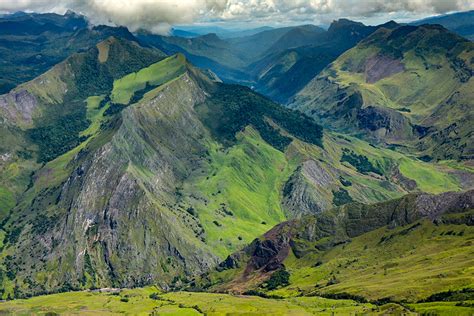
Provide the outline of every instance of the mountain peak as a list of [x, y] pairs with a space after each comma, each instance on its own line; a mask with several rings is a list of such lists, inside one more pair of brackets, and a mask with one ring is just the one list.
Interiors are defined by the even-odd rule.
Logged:
[[[450, 31], [441, 25], [437, 24], [424, 24], [419, 26], [405, 25], [392, 29], [386, 39], [387, 41], [400, 40], [407, 44], [403, 46], [408, 49], [416, 46], [425, 45], [428, 50], [434, 47], [443, 47], [447, 49], [452, 48], [457, 43], [468, 41]], [[385, 39], [380, 39], [381, 41], [385, 41]]]
[[320, 27], [312, 24], [304, 24], [306, 25], [302, 25], [295, 27], [298, 29], [302, 29], [310, 31], [323, 31], [325, 30]]
[[393, 20], [391, 20], [383, 24], [379, 25], [379, 27], [381, 27], [389, 29], [394, 29], [401, 26]]
[[208, 34], [200, 36], [199, 38], [200, 38], [207, 41], [221, 41], [221, 40], [216, 33], [208, 33]]
[[342, 18], [341, 19], [335, 20], [332, 22], [328, 30], [329, 31], [339, 28], [345, 28], [351, 26], [365, 26], [363, 23], [350, 20], [351, 19]]
[[450, 31], [443, 26], [444, 25], [438, 24], [423, 24], [419, 26], [419, 28], [423, 28], [427, 30], [436, 30], [448, 32]]
[[79, 14], [72, 10], [68, 9], [65, 13], [64, 16], [71, 16], [76, 17], [83, 16]]

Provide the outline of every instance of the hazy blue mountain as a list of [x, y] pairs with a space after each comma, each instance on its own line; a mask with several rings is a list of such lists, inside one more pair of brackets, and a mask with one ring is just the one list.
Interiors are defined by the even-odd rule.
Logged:
[[474, 10], [470, 10], [472, 11], [461, 12], [443, 15], [428, 18], [416, 21], [412, 23], [413, 25], [432, 24], [439, 24], [452, 31], [471, 40], [474, 40]]

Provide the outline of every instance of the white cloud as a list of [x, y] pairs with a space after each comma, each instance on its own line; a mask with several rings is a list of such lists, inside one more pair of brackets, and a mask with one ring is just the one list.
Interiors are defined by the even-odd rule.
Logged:
[[329, 20], [340, 17], [347, 17], [363, 19], [378, 15], [383, 15], [398, 14], [406, 16], [410, 16], [426, 15], [474, 9], [474, 0], [399, 0], [395, 1], [379, 0], [228, 0], [227, 9], [222, 12], [221, 17], [226, 20], [249, 20], [256, 17], [260, 17], [270, 20], [318, 20], [320, 21]]
[[225, 8], [226, 0], [136, 0], [85, 0], [81, 1], [74, 1], [74, 9], [88, 16], [92, 23], [96, 24], [101, 23], [113, 23], [126, 26], [133, 31], [139, 28], [145, 28], [151, 30], [155, 30], [162, 29], [163, 25], [168, 25], [178, 23], [187, 23], [192, 22], [200, 16], [204, 14], [216, 14]]
[[31, 0], [0, 0], [0, 11], [6, 12], [23, 11], [36, 11], [40, 12], [47, 11], [56, 11], [61, 1], [55, 0], [35, 0], [37, 1]]
[[12, 12], [17, 10], [40, 12], [55, 12], [62, 13], [66, 10], [70, 9], [88, 16], [93, 24], [113, 24], [126, 26], [133, 30], [144, 28], [159, 32], [173, 24], [191, 23], [197, 21], [215, 20], [232, 21], [260, 21], [264, 23], [275, 23], [305, 21], [324, 22], [341, 17], [346, 17], [364, 20], [376, 16], [401, 16], [406, 18], [455, 11], [474, 9], [474, 0], [399, 0], [395, 1], [379, 0], [0, 0], [0, 11]]
[[83, 14], [89, 18], [91, 23], [96, 24], [113, 24], [126, 26], [133, 31], [140, 28], [145, 28], [154, 31], [161, 31], [165, 27], [171, 24], [182, 23], [190, 23], [200, 18], [204, 18], [207, 16], [218, 16], [227, 6], [227, 0], [61, 0], [0, 0], [0, 11], [9, 12], [17, 11], [48, 12], [64, 13], [68, 9]]

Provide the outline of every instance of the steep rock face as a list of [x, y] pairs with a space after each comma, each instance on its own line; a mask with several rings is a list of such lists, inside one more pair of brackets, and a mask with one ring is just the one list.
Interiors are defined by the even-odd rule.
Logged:
[[385, 139], [400, 140], [413, 138], [414, 134], [414, 130], [408, 118], [399, 112], [391, 109], [384, 108], [373, 106], [368, 106], [358, 111], [356, 118], [358, 126], [361, 129], [375, 134], [375, 137], [382, 140]]
[[[461, 213], [474, 208], [474, 191], [468, 191], [464, 193], [445, 193], [438, 195], [416, 194], [411, 194], [399, 199], [367, 206], [359, 203], [350, 204], [343, 206], [331, 215], [325, 220], [318, 219], [314, 222], [307, 221], [304, 225], [305, 228], [300, 231], [298, 236], [306, 240], [315, 241], [325, 237], [331, 237], [332, 241], [328, 245], [335, 242], [339, 242], [347, 239], [352, 238], [386, 225], [393, 227], [402, 226], [412, 223], [422, 218], [427, 217], [433, 220], [441, 215], [455, 212]], [[327, 235], [327, 227], [335, 229], [334, 234]]]
[[[409, 119], [401, 113], [395, 110], [375, 105], [365, 105], [363, 95], [358, 91], [354, 91], [351, 89], [341, 89], [331, 80], [324, 79], [314, 82], [314, 88], [317, 93], [328, 95], [328, 100], [322, 94], [321, 106], [314, 108], [308, 104], [302, 109], [308, 109], [313, 116], [317, 116], [324, 122], [326, 122], [336, 129], [345, 131], [355, 127], [368, 134], [367, 138], [373, 138], [382, 141], [408, 140], [414, 136], [414, 129]], [[337, 98], [337, 102], [334, 107], [329, 107], [332, 98]], [[332, 91], [332, 94], [328, 94], [327, 91]], [[294, 105], [289, 106], [294, 108]]]
[[[27, 262], [48, 262], [49, 264], [36, 264], [35, 268], [26, 273], [18, 272], [20, 278], [37, 278], [41, 271], [48, 270], [50, 275], [46, 284], [34, 284], [33, 290], [39, 292], [67, 284], [74, 288], [87, 284], [94, 286], [131, 286], [156, 282], [165, 285], [171, 282], [172, 275], [201, 273], [216, 263], [216, 259], [203, 243], [198, 242], [195, 236], [198, 223], [190, 216], [169, 207], [175, 203], [174, 189], [196, 164], [192, 157], [204, 155], [206, 148], [198, 142], [205, 132], [203, 127], [192, 112], [194, 104], [204, 99], [204, 93], [188, 73], [165, 87], [154, 98], [123, 111], [120, 126], [110, 140], [84, 161], [58, 190], [60, 197], [54, 224], [42, 236], [44, 243], [37, 244], [35, 240], [25, 238], [16, 245], [15, 254], [19, 255], [28, 251], [32, 251], [32, 258]], [[26, 227], [22, 234], [28, 235], [33, 232]]]
[[437, 196], [429, 195], [419, 195], [416, 199], [415, 203], [416, 207], [417, 216], [427, 217], [431, 220], [438, 218], [443, 214], [458, 213], [474, 208], [474, 191], [471, 190], [463, 194], [461, 193], [456, 194], [448, 193], [444, 193]]
[[248, 250], [250, 255], [251, 255], [251, 259], [247, 266], [246, 270], [250, 272], [261, 269], [265, 272], [268, 272], [276, 270], [282, 267], [281, 260], [287, 256], [289, 252], [289, 239], [284, 236], [281, 239], [275, 240], [268, 239], [261, 241], [257, 239], [252, 244]]
[[283, 189], [283, 204], [285, 209], [289, 210], [291, 217], [299, 217], [308, 214], [314, 214], [326, 209], [332, 205], [332, 201], [328, 197], [328, 191], [337, 181], [337, 171], [333, 170], [327, 171], [318, 161], [308, 160], [303, 163], [301, 167], [297, 169], [285, 185]]
[[301, 171], [301, 169], [297, 169], [290, 179], [285, 183], [283, 190], [283, 194], [284, 198], [282, 204], [289, 212], [297, 217], [303, 214], [308, 214], [313, 212], [317, 212], [321, 210], [321, 206], [319, 204], [319, 200], [314, 193], [314, 189], [311, 185], [305, 178]]
[[[37, 108], [38, 103], [34, 95], [25, 90], [21, 90], [19, 91], [13, 91], [8, 94], [0, 96], [0, 107], [4, 113], [5, 117], [13, 122], [17, 119], [24, 121], [28, 124], [31, 124], [34, 110]], [[12, 106], [13, 103], [16, 106]]]

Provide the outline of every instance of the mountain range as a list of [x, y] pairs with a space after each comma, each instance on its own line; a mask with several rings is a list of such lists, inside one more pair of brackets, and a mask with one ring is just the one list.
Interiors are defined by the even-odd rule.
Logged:
[[0, 93], [5, 93], [21, 83], [35, 78], [73, 53], [86, 50], [100, 41], [112, 36], [133, 40], [133, 35], [125, 28], [117, 28], [105, 26], [99, 26], [90, 28], [85, 17], [68, 11], [64, 16], [53, 14], [16, 14], [3, 17], [0, 22], [0, 56], [2, 60], [2, 73], [0, 79]]
[[461, 12], [443, 15], [428, 18], [417, 21], [411, 24], [417, 25], [426, 24], [438, 24], [443, 26], [451, 31], [456, 33], [468, 39], [473, 40], [474, 38], [474, 29], [473, 24], [474, 14], [474, 10], [470, 10], [472, 11]]
[[[0, 294], [3, 299], [24, 298], [48, 293], [107, 288], [146, 288], [106, 294], [125, 307], [129, 299], [163, 312], [164, 304], [174, 306], [173, 312], [212, 313], [208, 304], [193, 305], [174, 291], [207, 292], [199, 300], [205, 302], [218, 293], [230, 293], [243, 300], [259, 295], [255, 304], [287, 304], [282, 315], [301, 308], [301, 314], [321, 312], [319, 304], [333, 304], [343, 312], [425, 312], [449, 307], [454, 314], [472, 311], [473, 257], [473, 96], [474, 44], [460, 33], [467, 28], [449, 24], [457, 34], [437, 24], [401, 25], [391, 21], [375, 27], [344, 19], [333, 22], [327, 30], [313, 25], [262, 29], [233, 36], [183, 34], [175, 30], [173, 36], [161, 36], [141, 30], [133, 33], [122, 27], [89, 26], [85, 17], [69, 12], [65, 14], [17, 14], [0, 17], [1, 88], [0, 103]], [[16, 313], [26, 310], [12, 301], [0, 309]], [[57, 310], [54, 303], [39, 300], [37, 304]], [[448, 17], [439, 17], [439, 22], [448, 23]], [[87, 312], [87, 298], [80, 302]]]

